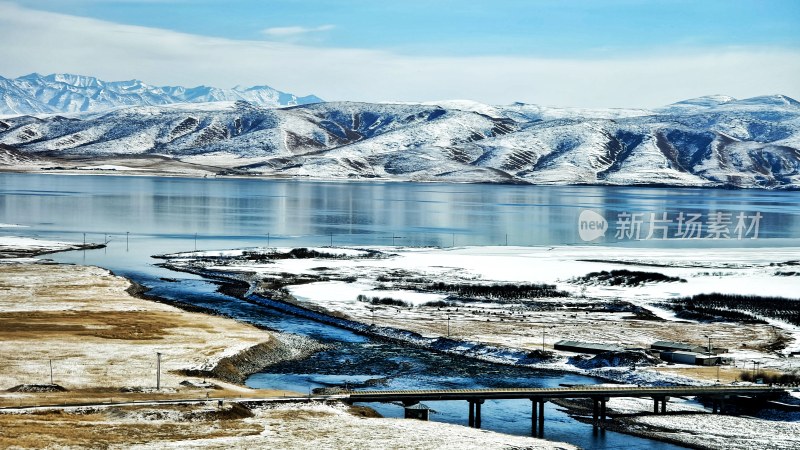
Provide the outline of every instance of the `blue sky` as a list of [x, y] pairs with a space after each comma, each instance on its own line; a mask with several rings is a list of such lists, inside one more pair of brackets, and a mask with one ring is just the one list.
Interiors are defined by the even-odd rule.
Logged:
[[29, 72], [80, 72], [113, 79], [139, 78], [154, 84], [206, 84], [223, 86], [265, 84], [300, 94], [314, 93], [326, 99], [414, 101], [465, 98], [490, 103], [525, 102], [582, 106], [655, 106], [695, 96], [720, 93], [741, 97], [775, 93], [800, 96], [800, 0], [427, 0], [382, 1], [343, 0], [0, 0], [0, 39], [12, 45], [0, 46], [0, 76], [17, 76]]
[[441, 55], [516, 55], [584, 57], [632, 52], [689, 50], [713, 46], [800, 46], [800, 0], [405, 0], [399, 1], [349, 0], [25, 0], [16, 3], [39, 9], [194, 34], [249, 40], [290, 38], [266, 35], [262, 31], [269, 28], [302, 27], [310, 29], [327, 26], [325, 30], [290, 36], [294, 41], [319, 46], [386, 49], [402, 53]]

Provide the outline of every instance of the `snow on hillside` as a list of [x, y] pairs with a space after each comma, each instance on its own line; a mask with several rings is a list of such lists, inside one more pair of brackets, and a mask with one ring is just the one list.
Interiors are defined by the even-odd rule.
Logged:
[[[683, 101], [655, 110], [554, 108], [518, 103], [505, 106], [491, 106], [464, 100], [430, 102], [425, 104], [336, 102], [311, 104], [276, 109], [235, 98], [244, 92], [254, 96], [253, 89], [235, 88], [236, 95], [205, 87], [191, 89], [165, 88], [167, 94], [202, 103], [155, 104], [145, 103], [98, 112], [34, 117], [29, 115], [0, 118], [0, 146], [17, 156], [0, 161], [13, 170], [24, 170], [13, 163], [24, 156], [57, 159], [135, 155], [162, 156], [192, 164], [214, 164], [222, 173], [324, 179], [367, 179], [554, 184], [659, 184], [679, 186], [721, 186], [775, 188], [798, 187], [800, 180], [800, 102], [779, 95], [740, 100], [718, 95]], [[104, 82], [94, 79], [55, 78], [51, 81], [91, 87]], [[140, 85], [131, 81], [130, 90], [142, 90]]]

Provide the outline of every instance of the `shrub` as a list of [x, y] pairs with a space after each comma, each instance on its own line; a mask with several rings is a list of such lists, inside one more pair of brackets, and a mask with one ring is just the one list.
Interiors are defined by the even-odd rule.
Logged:
[[765, 323], [761, 317], [766, 317], [781, 320], [796, 325], [800, 325], [800, 300], [780, 297], [763, 297], [759, 296], [711, 293], [695, 295], [691, 297], [672, 300], [665, 305], [687, 318], [694, 315], [701, 318], [720, 318], [737, 321], [757, 323]]
[[540, 284], [452, 284], [440, 282], [430, 284], [426, 289], [434, 291], [452, 293], [459, 296], [476, 297], [491, 299], [508, 300], [515, 300], [529, 298], [564, 297], [568, 297], [569, 293], [557, 290], [556, 285]]
[[361, 294], [357, 296], [357, 300], [361, 302], [365, 302], [374, 305], [396, 306], [401, 307], [411, 307], [411, 305], [407, 302], [389, 297], [383, 297], [383, 298], [375, 296], [373, 297], [369, 297], [365, 295]]

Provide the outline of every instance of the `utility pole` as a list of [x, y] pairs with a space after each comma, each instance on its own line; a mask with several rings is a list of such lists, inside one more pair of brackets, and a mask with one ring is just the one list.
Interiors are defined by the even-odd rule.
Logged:
[[447, 319], [447, 336], [450, 337], [450, 317], [448, 314]]
[[333, 247], [333, 233], [330, 233], [330, 247]]
[[86, 234], [84, 231], [83, 236], [83, 244], [85, 247], [86, 243]]
[[506, 232], [505, 237], [505, 246], [508, 246], [508, 235]]
[[52, 359], [49, 359], [50, 375], [50, 384], [52, 385], [54, 384], [53, 379], [53, 372], [52, 363]]
[[126, 231], [126, 252], [129, 251], [129, 231]]
[[542, 326], [542, 352], [546, 351], [545, 350], [545, 331], [546, 329], [544, 323]]
[[270, 245], [270, 234], [268, 231], [267, 236], [267, 247], [271, 246]]
[[157, 390], [160, 390], [160, 383], [161, 385], [160, 378], [161, 358], [161, 353], [157, 351]]
[[455, 235], [453, 232], [452, 237], [452, 243], [451, 247], [455, 247]]
[[194, 236], [194, 250], [196, 253], [197, 249], [197, 233], [195, 233]]

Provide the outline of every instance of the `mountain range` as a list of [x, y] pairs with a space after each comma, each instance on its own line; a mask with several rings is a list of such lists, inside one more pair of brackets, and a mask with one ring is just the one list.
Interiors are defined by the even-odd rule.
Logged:
[[[654, 109], [596, 109], [556, 108], [522, 103], [494, 106], [467, 101], [448, 101], [417, 104], [401, 103], [324, 102], [277, 108], [242, 100], [199, 103], [145, 104], [77, 114], [20, 115], [0, 118], [0, 162], [13, 171], [15, 167], [64, 168], [72, 161], [95, 165], [114, 159], [167, 161], [216, 173], [250, 176], [505, 183], [718, 186], [749, 188], [800, 188], [800, 103], [781, 94], [743, 99], [717, 95], [687, 100]], [[172, 92], [187, 92], [181, 87]], [[14, 95], [5, 89], [3, 96]]]
[[198, 103], [241, 100], [265, 107], [277, 107], [307, 104], [323, 101], [314, 95], [300, 97], [265, 86], [243, 87], [238, 86], [231, 89], [226, 89], [204, 86], [188, 88], [180, 86], [152, 86], [137, 80], [107, 82], [90, 76], [67, 74], [53, 74], [45, 76], [34, 73], [14, 79], [10, 79], [0, 76], [0, 115], [15, 115], [28, 114], [94, 112], [120, 107], [150, 105], [168, 105], [178, 103]]

